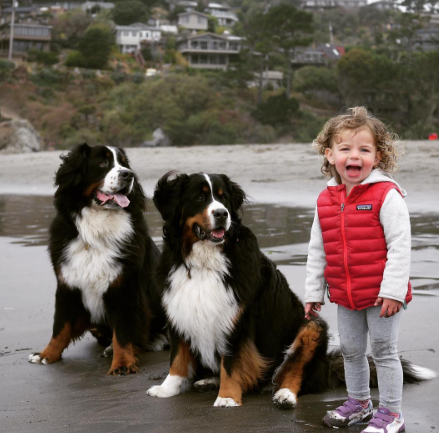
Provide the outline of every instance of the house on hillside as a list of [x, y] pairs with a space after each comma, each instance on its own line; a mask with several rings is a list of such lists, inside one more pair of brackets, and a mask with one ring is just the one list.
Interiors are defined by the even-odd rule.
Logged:
[[135, 23], [127, 26], [123, 26], [119, 25], [115, 27], [116, 33], [116, 43], [119, 49], [123, 53], [131, 53], [141, 49], [141, 41], [156, 42], [160, 41], [162, 34], [162, 30], [158, 27], [149, 26], [143, 23]]
[[292, 62], [293, 66], [325, 66], [329, 64], [337, 62], [345, 53], [345, 48], [340, 45], [326, 43], [316, 47], [296, 48], [292, 57]]
[[380, 0], [369, 4], [368, 7], [373, 8], [380, 10], [393, 10], [397, 9], [397, 4], [391, 0]]
[[[13, 53], [14, 57], [27, 57], [27, 53], [30, 49], [41, 51], [50, 52], [51, 40], [51, 34], [52, 26], [49, 26], [32, 23], [17, 23], [14, 25], [13, 38]], [[0, 26], [0, 56], [8, 56], [9, 50], [9, 45], [11, 28], [9, 23]]]
[[226, 11], [218, 11], [212, 10], [211, 15], [215, 17], [218, 21], [218, 25], [225, 27], [233, 27], [233, 25], [239, 21], [237, 15], [232, 12]]
[[184, 8], [185, 11], [187, 12], [194, 11], [197, 6], [198, 6], [198, 2], [196, 1], [191, 1], [181, 0], [177, 2], [175, 6], [171, 3], [170, 5], [171, 11], [177, 6]]
[[433, 51], [439, 51], [439, 28], [430, 28], [428, 29], [420, 29], [416, 31], [413, 43], [413, 49], [416, 51], [422, 51], [426, 52]]
[[309, 10], [321, 10], [334, 8], [338, 8], [351, 9], [356, 8], [363, 7], [367, 5], [367, 0], [301, 0], [300, 3], [302, 9]]
[[[18, 22], [24, 19], [35, 18], [39, 13], [39, 8], [36, 6], [20, 6], [15, 8], [15, 22]], [[12, 11], [12, 6], [4, 7], [4, 5], [0, 7], [0, 25], [8, 23], [11, 21]]]
[[231, 10], [232, 8], [228, 5], [221, 4], [212, 2], [210, 2], [206, 7], [206, 12], [212, 14], [213, 14], [216, 12], [226, 12]]
[[96, 1], [85, 1], [85, 2], [81, 4], [81, 10], [88, 12], [94, 9], [94, 8], [98, 8], [102, 10], [110, 10], [114, 8], [115, 4], [110, 2]]
[[242, 39], [239, 37], [228, 35], [219, 35], [211, 33], [203, 33], [205, 34], [195, 35], [182, 40], [177, 44], [177, 48], [188, 62], [190, 66], [194, 68], [213, 69], [219, 69], [226, 70], [228, 67], [232, 58], [238, 56], [241, 49]]
[[178, 15], [178, 25], [192, 31], [206, 31], [208, 28], [208, 20], [209, 16], [203, 13], [195, 11], [185, 12]]

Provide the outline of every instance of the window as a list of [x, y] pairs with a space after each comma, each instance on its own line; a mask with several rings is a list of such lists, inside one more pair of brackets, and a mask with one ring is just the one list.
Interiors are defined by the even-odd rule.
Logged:
[[123, 31], [123, 36], [129, 36], [129, 31]]
[[133, 37], [137, 36], [137, 31], [132, 31], [132, 36], [135, 36]]
[[205, 24], [206, 22], [206, 18], [204, 17], [199, 16], [197, 17], [198, 19], [198, 23], [201, 24]]

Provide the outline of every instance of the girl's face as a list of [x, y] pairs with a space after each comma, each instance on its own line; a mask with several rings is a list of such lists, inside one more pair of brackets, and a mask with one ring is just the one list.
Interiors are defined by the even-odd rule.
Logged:
[[332, 143], [331, 147], [325, 150], [325, 155], [331, 165], [335, 166], [336, 171], [340, 176], [342, 183], [346, 185], [347, 194], [349, 194], [353, 187], [359, 184], [368, 177], [374, 167], [381, 160], [381, 153], [378, 152], [374, 137], [368, 128], [356, 130], [343, 130]]

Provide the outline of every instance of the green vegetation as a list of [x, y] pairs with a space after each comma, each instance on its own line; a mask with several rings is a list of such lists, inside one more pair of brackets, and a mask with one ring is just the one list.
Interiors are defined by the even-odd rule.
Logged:
[[[245, 47], [226, 71], [192, 70], [177, 48], [177, 36], [166, 34], [163, 43], [143, 44], [142, 52], [145, 63], [138, 63], [133, 55], [121, 54], [115, 46], [114, 23], [130, 25], [135, 22], [146, 22], [149, 16], [174, 17], [181, 11], [178, 6], [172, 13], [162, 8], [168, 3], [158, 0], [117, 0], [114, 11], [97, 11], [97, 17], [81, 11], [69, 12], [52, 19], [54, 44], [52, 53], [30, 52], [28, 65], [15, 68], [12, 63], [0, 60], [0, 91], [2, 103], [30, 120], [46, 140], [57, 148], [67, 148], [81, 141], [127, 146], [137, 146], [152, 138], [153, 131], [160, 127], [175, 145], [261, 143], [280, 141], [311, 142], [329, 117], [350, 106], [364, 105], [388, 122], [402, 138], [426, 138], [428, 133], [439, 129], [439, 51], [423, 52], [414, 50], [416, 31], [428, 25], [428, 19], [418, 14], [421, 0], [406, 0], [409, 14], [393, 10], [380, 11], [372, 7], [350, 10], [336, 9], [311, 13], [298, 9], [295, 1], [272, 0], [268, 9], [266, 0], [229, 0], [229, 5], [240, 7], [239, 20], [232, 32], [245, 38]], [[298, 65], [290, 61], [295, 53], [305, 47], [331, 41], [330, 25], [335, 44], [343, 45], [347, 52], [337, 61], [329, 61], [324, 65]], [[263, 78], [266, 70], [283, 71], [284, 80], [280, 82], [265, 84]], [[217, 19], [211, 17], [208, 30], [221, 33]], [[146, 78], [146, 68], [154, 68], [159, 73]], [[200, 1], [197, 10], [205, 10]]]

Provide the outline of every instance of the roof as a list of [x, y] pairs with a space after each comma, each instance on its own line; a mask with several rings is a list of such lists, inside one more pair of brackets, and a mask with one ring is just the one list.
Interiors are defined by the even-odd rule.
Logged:
[[327, 43], [321, 45], [317, 47], [317, 50], [323, 52], [326, 56], [328, 59], [337, 60], [341, 58], [341, 54], [340, 53], [337, 49], [336, 45]]
[[209, 3], [206, 8], [217, 9], [229, 10], [231, 8], [227, 5], [223, 5], [218, 3]]
[[209, 15], [207, 15], [203, 13], [196, 11], [188, 11], [190, 12], [185, 12], [178, 14], [178, 16], [191, 15], [193, 14], [201, 16], [208, 18], [209, 18]]
[[208, 32], [204, 33], [203, 33], [187, 37], [186, 39], [189, 40], [200, 38], [207, 36], [211, 36], [217, 38], [225, 40], [234, 41], [232, 40], [240, 41], [242, 38], [236, 36], [228, 35], [219, 35], [214, 33]]
[[188, 1], [182, 0], [178, 2], [177, 5], [182, 6], [188, 6], [197, 7], [198, 5], [199, 4], [195, 1]]
[[115, 26], [116, 30], [142, 30], [161, 31], [160, 27], [150, 26], [147, 25], [143, 23], [133, 23], [135, 24], [125, 25], [119, 25]]
[[[24, 13], [30, 13], [36, 11], [38, 11], [38, 7], [34, 6], [26, 7], [22, 6], [24, 7], [16, 7], [15, 9], [15, 13], [19, 14]], [[12, 7], [8, 7], [3, 9], [2, 8], [2, 13], [6, 13], [11, 14], [12, 12]]]

